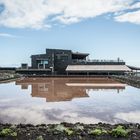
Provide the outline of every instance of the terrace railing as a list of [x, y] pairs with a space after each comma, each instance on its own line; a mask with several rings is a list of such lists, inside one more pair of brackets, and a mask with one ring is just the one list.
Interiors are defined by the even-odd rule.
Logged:
[[85, 63], [90, 64], [101, 64], [99, 63], [104, 64], [124, 64], [126, 63], [122, 60], [100, 60], [96, 59], [90, 60], [92, 59], [88, 60], [76, 59], [71, 61], [73, 62], [71, 63], [76, 64], [85, 64], [83, 63], [87, 64]]

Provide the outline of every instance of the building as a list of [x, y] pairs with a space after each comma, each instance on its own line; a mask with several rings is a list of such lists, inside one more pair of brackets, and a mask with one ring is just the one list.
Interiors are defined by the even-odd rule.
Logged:
[[46, 54], [34, 55], [31, 56], [32, 69], [51, 69], [51, 72], [57, 74], [66, 74], [66, 69], [68, 65], [72, 64], [76, 61], [77, 62], [79, 60], [86, 61], [86, 57], [90, 54], [84, 53], [74, 53], [70, 50], [51, 49], [46, 49]]
[[71, 50], [53, 49], [46, 49], [46, 53], [44, 54], [32, 55], [31, 58], [31, 67], [29, 67], [25, 64], [22, 64], [22, 65], [21, 69], [19, 69], [16, 71], [20, 73], [33, 74], [42, 74], [51, 75], [49, 74], [58, 75], [100, 75], [119, 74], [123, 74], [132, 70], [126, 66], [124, 61], [120, 60], [121, 59], [113, 60], [89, 60], [88, 58], [89, 54], [87, 53], [72, 52]]

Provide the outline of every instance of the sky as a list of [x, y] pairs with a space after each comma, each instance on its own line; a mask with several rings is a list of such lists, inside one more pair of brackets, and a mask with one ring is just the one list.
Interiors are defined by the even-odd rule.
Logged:
[[70, 49], [73, 51], [90, 53], [90, 59], [117, 59], [118, 57], [126, 62], [127, 65], [140, 66], [140, 0], [0, 0], [0, 66], [20, 66], [21, 63], [28, 63], [30, 66], [30, 56], [34, 54], [38, 54], [45, 53], [45, 49], [48, 48]]

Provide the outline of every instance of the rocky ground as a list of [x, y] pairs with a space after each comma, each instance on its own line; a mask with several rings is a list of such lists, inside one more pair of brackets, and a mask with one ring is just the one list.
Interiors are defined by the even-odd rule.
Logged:
[[112, 76], [110, 77], [116, 80], [127, 84], [135, 87], [140, 88], [140, 76], [132, 75], [122, 75], [118, 76]]
[[21, 76], [11, 71], [10, 72], [8, 71], [0, 71], [0, 82], [12, 79], [19, 78]]
[[140, 125], [138, 124], [120, 124], [114, 125], [98, 123], [100, 124], [88, 124], [90, 125], [78, 123], [74, 124], [64, 123], [60, 123], [62, 124], [53, 124], [47, 125], [43, 124], [34, 126], [35, 125], [28, 124], [24, 125], [24, 124], [15, 125], [7, 124], [0, 124], [0, 140], [140, 140]]

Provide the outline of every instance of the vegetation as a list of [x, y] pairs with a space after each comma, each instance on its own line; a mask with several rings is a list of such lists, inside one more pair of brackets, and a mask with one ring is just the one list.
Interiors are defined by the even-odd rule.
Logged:
[[68, 136], [69, 134], [69, 136], [73, 134], [73, 130], [71, 130], [67, 128], [65, 131], [67, 134]]
[[98, 136], [102, 134], [102, 133], [101, 129], [94, 129], [96, 130], [91, 130], [89, 134], [96, 135]]
[[114, 129], [111, 131], [111, 134], [116, 137], [124, 137], [128, 136], [129, 130], [127, 130], [122, 126], [120, 125], [118, 126]]
[[0, 136], [9, 136], [16, 137], [17, 136], [17, 132], [14, 132], [12, 129], [8, 128], [4, 128], [6, 129], [2, 129], [0, 132]]
[[35, 139], [38, 140], [44, 140], [42, 136], [39, 136]]
[[81, 125], [78, 125], [74, 127], [76, 128], [74, 129], [79, 130], [83, 130], [85, 128]]
[[63, 132], [64, 132], [68, 135], [72, 135], [73, 134], [73, 130], [71, 130], [68, 128], [62, 125], [57, 125], [55, 129], [58, 131]]
[[110, 134], [115, 137], [127, 137], [129, 132], [131, 131], [129, 130], [124, 128], [124, 127], [120, 125], [118, 126], [114, 129], [110, 130], [112, 131], [107, 131], [99, 128], [92, 130], [91, 130], [89, 134], [93, 135], [98, 136], [106, 134]]
[[89, 134], [95, 135], [98, 136], [105, 134], [107, 134], [107, 131], [106, 130], [98, 129], [93, 129], [95, 130], [91, 130]]

